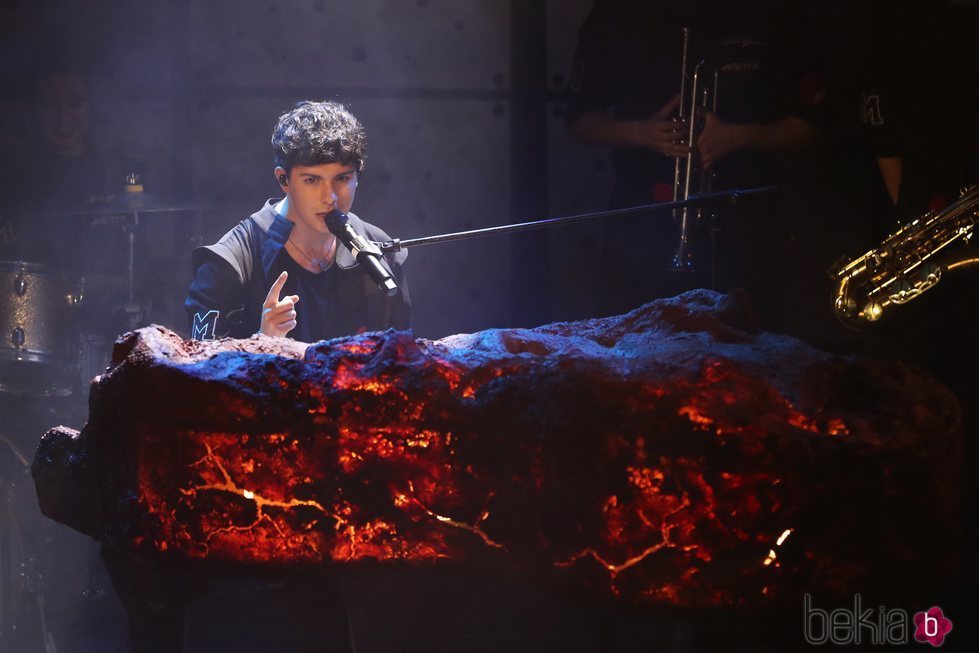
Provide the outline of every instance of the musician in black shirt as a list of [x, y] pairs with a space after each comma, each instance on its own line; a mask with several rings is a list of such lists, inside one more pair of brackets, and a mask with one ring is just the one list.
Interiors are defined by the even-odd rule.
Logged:
[[[791, 3], [658, 0], [640, 3], [623, 0], [597, 0], [579, 35], [569, 93], [568, 129], [581, 142], [609, 147], [616, 179], [611, 203], [615, 208], [672, 200], [675, 157], [685, 155], [689, 145], [715, 177], [714, 190], [778, 183], [778, 167], [772, 153], [805, 147], [815, 140], [823, 115], [824, 84], [801, 11]], [[608, 313], [633, 309], [638, 303], [676, 291], [660, 272], [669, 266], [678, 241], [677, 228], [665, 213], [608, 221], [602, 259], [602, 291]], [[780, 227], [778, 211], [768, 207], [757, 213], [740, 215], [738, 224], [723, 224], [718, 265], [718, 286], [722, 289], [737, 285], [763, 295]], [[709, 113], [695, 143], [685, 144], [686, 127], [673, 119], [679, 103], [684, 27], [690, 28], [689, 69], [701, 59], [712, 63], [719, 75], [717, 113]], [[757, 250], [767, 252], [769, 270], [755, 264]], [[631, 251], [624, 251], [618, 234], [629, 233]], [[710, 279], [699, 276], [694, 282], [706, 285]]]

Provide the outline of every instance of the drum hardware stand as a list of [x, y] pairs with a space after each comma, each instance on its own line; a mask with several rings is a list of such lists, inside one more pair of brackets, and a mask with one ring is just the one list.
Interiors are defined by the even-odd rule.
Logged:
[[715, 291], [718, 287], [717, 272], [717, 268], [720, 234], [721, 236], [722, 230], [716, 213], [710, 213], [708, 230], [711, 248], [710, 253], [711, 260], [710, 261], [710, 288]]
[[14, 582], [12, 566], [13, 559], [12, 550], [14, 539], [13, 524], [10, 518], [12, 485], [8, 481], [0, 468], [0, 638], [6, 638], [12, 636], [16, 627], [13, 617], [15, 609], [13, 598], [14, 594], [13, 588]]
[[127, 235], [128, 241], [128, 263], [127, 267], [128, 297], [121, 307], [126, 317], [127, 329], [132, 330], [138, 327], [142, 319], [142, 304], [136, 300], [135, 285], [135, 249], [136, 231], [139, 226], [140, 214], [138, 210], [132, 210], [132, 224], [126, 223], [123, 228]]
[[377, 243], [382, 252], [396, 252], [409, 247], [461, 240], [478, 237], [534, 230], [610, 217], [665, 210], [722, 203], [734, 204], [744, 197], [773, 192], [778, 189], [775, 185], [744, 189], [734, 189], [697, 195], [681, 200], [602, 211], [484, 228], [405, 240], [394, 239]]
[[[54, 641], [47, 629], [44, 596], [41, 586], [41, 574], [37, 571], [35, 556], [24, 547], [23, 538], [15, 529], [16, 525], [12, 518], [14, 481], [6, 476], [2, 460], [0, 460], [0, 645], [10, 642], [9, 638], [26, 636], [18, 630], [17, 613], [23, 610], [14, 602], [14, 586], [18, 576], [23, 580], [25, 595], [34, 597], [38, 615], [41, 640], [44, 644], [43, 649], [44, 653], [57, 653]], [[25, 473], [30, 464], [8, 437], [0, 435], [0, 447], [7, 449], [17, 464], [9, 466], [14, 469], [20, 469]], [[18, 543], [24, 557], [17, 570], [13, 569], [12, 547]]]

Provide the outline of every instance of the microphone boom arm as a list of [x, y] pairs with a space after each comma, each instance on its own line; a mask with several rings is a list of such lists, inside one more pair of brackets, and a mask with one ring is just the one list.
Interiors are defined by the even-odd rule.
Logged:
[[394, 239], [377, 243], [382, 252], [396, 252], [411, 247], [507, 233], [513, 233], [533, 230], [609, 217], [719, 202], [735, 203], [742, 197], [772, 192], [778, 189], [775, 185], [763, 187], [722, 191], [689, 197], [688, 199], [595, 212], [484, 228], [432, 236], [409, 239]]

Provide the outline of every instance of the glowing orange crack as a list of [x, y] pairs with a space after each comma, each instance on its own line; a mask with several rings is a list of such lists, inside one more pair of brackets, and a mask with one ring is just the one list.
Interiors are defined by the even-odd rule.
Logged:
[[786, 528], [782, 533], [777, 540], [775, 546], [770, 549], [767, 556], [762, 562], [763, 566], [768, 566], [773, 563], [777, 566], [781, 565], [777, 560], [777, 556], [776, 549], [781, 546], [794, 530], [791, 528]]
[[[481, 529], [477, 526], [465, 522], [461, 522], [445, 516], [435, 513], [426, 506], [413, 495], [409, 496], [398, 491], [395, 495], [395, 504], [399, 506], [405, 505], [410, 501], [419, 507], [423, 512], [441, 522], [450, 526], [468, 531], [476, 535], [487, 545], [508, 552], [505, 546], [493, 540]], [[485, 510], [481, 513], [480, 520], [483, 521], [489, 516], [489, 512]], [[409, 492], [414, 492], [413, 486], [409, 483]]]
[[[655, 527], [641, 509], [638, 510], [639, 518], [646, 526], [659, 531], [662, 540], [656, 544], [648, 547], [638, 554], [629, 558], [618, 564], [613, 563], [603, 558], [600, 554], [590, 547], [575, 554], [566, 560], [555, 562], [555, 566], [563, 568], [569, 567], [582, 558], [590, 557], [603, 566], [610, 573], [611, 588], [614, 593], [618, 595], [618, 590], [615, 584], [616, 577], [622, 572], [634, 566], [654, 554], [668, 547], [678, 547], [671, 539], [671, 533], [679, 525], [668, 523], [669, 518], [682, 512], [692, 504], [688, 494], [684, 492], [680, 498], [680, 504], [663, 515], [661, 526]], [[616, 497], [612, 496], [606, 504], [606, 508], [617, 504]], [[679, 547], [683, 552], [699, 548], [695, 545], [684, 547]]]
[[213, 464], [224, 479], [224, 483], [213, 483], [195, 486], [189, 489], [180, 488], [180, 492], [185, 496], [193, 496], [202, 491], [212, 491], [227, 492], [235, 495], [239, 495], [256, 504], [257, 510], [256, 518], [251, 524], [239, 526], [231, 526], [218, 528], [208, 534], [208, 542], [216, 533], [223, 533], [247, 530], [254, 528], [264, 519], [270, 522], [281, 535], [285, 535], [275, 520], [264, 512], [265, 507], [288, 509], [300, 507], [312, 507], [317, 509], [326, 516], [335, 520], [337, 530], [346, 522], [341, 516], [332, 513], [317, 501], [294, 499], [287, 501], [282, 501], [266, 498], [236, 484], [231, 477], [220, 458], [207, 442], [202, 442], [208, 454], [189, 466], [194, 467], [209, 462]]
[[614, 583], [618, 574], [627, 569], [641, 562], [649, 556], [674, 544], [664, 540], [650, 547], [649, 547], [639, 554], [630, 558], [619, 564], [615, 564], [606, 560], [592, 548], [588, 548], [575, 554], [567, 560], [555, 562], [555, 566], [560, 567], [569, 567], [579, 560], [585, 557], [591, 557], [609, 571], [611, 576], [613, 592], [618, 593]]

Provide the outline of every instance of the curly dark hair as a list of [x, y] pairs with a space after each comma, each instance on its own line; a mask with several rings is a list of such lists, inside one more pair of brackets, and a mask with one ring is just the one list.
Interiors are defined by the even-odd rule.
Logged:
[[289, 172], [294, 165], [310, 166], [328, 163], [352, 164], [359, 171], [363, 169], [366, 157], [366, 133], [361, 123], [341, 104], [330, 101], [317, 102], [308, 100], [297, 103], [295, 108], [279, 117], [271, 138], [274, 155], [274, 165]]

